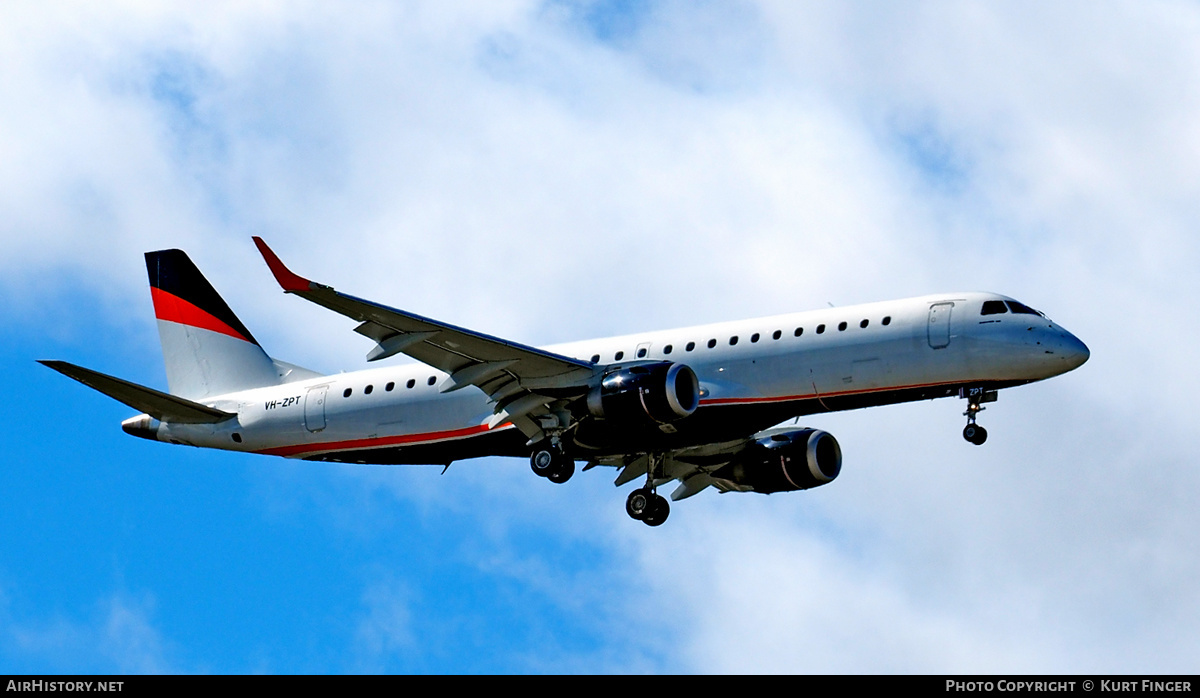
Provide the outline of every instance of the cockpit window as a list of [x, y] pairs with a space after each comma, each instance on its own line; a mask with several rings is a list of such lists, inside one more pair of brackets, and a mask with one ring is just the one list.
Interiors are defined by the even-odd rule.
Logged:
[[1045, 317], [1044, 314], [1021, 303], [1014, 301], [1006, 301], [1009, 308], [1013, 313], [1022, 314], [1030, 314]]
[[1002, 314], [1007, 312], [1004, 302], [999, 300], [990, 300], [984, 302], [982, 306], [981, 315], [987, 315]]

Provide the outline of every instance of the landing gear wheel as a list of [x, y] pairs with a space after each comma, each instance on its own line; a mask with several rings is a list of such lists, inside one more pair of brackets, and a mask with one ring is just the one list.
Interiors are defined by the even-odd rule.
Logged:
[[626, 506], [626, 510], [628, 515], [635, 520], [643, 521], [652, 509], [656, 495], [645, 489], [639, 488], [630, 493], [627, 499]]
[[535, 450], [530, 458], [530, 463], [532, 471], [537, 475], [541, 477], [547, 477], [555, 470], [556, 455], [555, 451], [547, 447]]
[[670, 512], [670, 507], [668, 501], [660, 495], [654, 495], [652, 504], [650, 509], [642, 518], [643, 523], [649, 526], [659, 526], [667, 520]]
[[963, 431], [963, 438], [974, 445], [982, 445], [986, 440], [988, 435], [985, 428], [976, 424], [968, 424]]
[[562, 484], [568, 481], [575, 472], [575, 462], [563, 454], [560, 454], [557, 459], [557, 463], [546, 476], [551, 482], [558, 484]]
[[982, 402], [993, 402], [997, 399], [995, 391], [988, 392], [980, 388], [971, 389], [968, 399], [968, 406], [963, 415], [967, 417], [968, 422], [963, 431], [963, 439], [975, 445], [982, 445], [987, 439], [987, 430], [976, 423], [978, 413], [987, 408], [982, 407]]
[[656, 493], [656, 481], [666, 481], [670, 479], [664, 477], [663, 467], [664, 455], [659, 453], [649, 453], [646, 474], [646, 485], [632, 491], [627, 498], [626, 507], [627, 514], [635, 520], [641, 521], [650, 526], [658, 526], [665, 522], [669, 515], [670, 507], [667, 499]]

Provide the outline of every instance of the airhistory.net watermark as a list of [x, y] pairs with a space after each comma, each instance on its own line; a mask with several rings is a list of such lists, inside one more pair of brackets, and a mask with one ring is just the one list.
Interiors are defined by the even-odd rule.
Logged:
[[9, 679], [5, 688], [6, 692], [118, 692], [123, 691], [124, 681], [69, 681], [36, 679], [28, 680], [19, 680]]

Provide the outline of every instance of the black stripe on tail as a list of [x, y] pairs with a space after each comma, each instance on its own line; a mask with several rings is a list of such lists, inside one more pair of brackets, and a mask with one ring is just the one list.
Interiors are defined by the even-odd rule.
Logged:
[[151, 287], [167, 293], [188, 303], [216, 318], [238, 332], [252, 344], [259, 344], [190, 259], [184, 251], [177, 249], [169, 249], [144, 253]]

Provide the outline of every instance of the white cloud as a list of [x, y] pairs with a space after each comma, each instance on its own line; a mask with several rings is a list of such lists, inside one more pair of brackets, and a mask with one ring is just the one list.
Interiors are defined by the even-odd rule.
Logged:
[[410, 593], [404, 583], [393, 581], [389, 583], [381, 581], [370, 584], [363, 595], [364, 612], [357, 624], [357, 641], [364, 664], [359, 671], [376, 672], [384, 668], [388, 656], [401, 651], [411, 651], [417, 645], [411, 626]]
[[102, 653], [113, 661], [118, 671], [125, 673], [164, 673], [170, 670], [164, 658], [164, 645], [160, 632], [150, 622], [154, 606], [151, 598], [129, 599], [120, 596], [114, 596], [108, 600], [100, 642]]
[[152, 596], [144, 594], [138, 599], [118, 591], [100, 600], [86, 618], [78, 619], [59, 614], [37, 618], [15, 617], [10, 608], [0, 608], [0, 642], [7, 647], [9, 658], [22, 662], [44, 662], [58, 671], [92, 673], [165, 673], [172, 670], [166, 658], [167, 648], [161, 634], [152, 622], [155, 604]]

